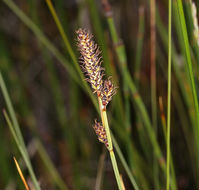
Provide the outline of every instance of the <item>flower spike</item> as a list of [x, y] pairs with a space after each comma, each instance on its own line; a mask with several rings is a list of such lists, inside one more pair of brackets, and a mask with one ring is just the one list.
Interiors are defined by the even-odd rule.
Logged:
[[102, 124], [96, 121], [98, 120], [95, 120], [95, 122], [93, 126], [94, 129], [97, 136], [98, 136], [98, 140], [102, 143], [103, 143], [107, 146], [105, 147], [108, 147], [108, 142], [106, 133], [105, 128], [101, 125]]

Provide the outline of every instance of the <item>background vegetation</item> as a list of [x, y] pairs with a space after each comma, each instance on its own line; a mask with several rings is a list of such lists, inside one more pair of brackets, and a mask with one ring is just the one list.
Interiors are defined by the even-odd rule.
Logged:
[[[43, 0], [0, 0], [0, 103], [0, 189], [25, 189], [12, 159], [15, 156], [31, 189], [49, 189], [72, 189], [79, 190], [96, 189], [118, 189], [115, 179], [109, 156], [103, 144], [99, 143], [92, 127], [95, 118], [99, 118], [99, 111], [96, 100], [84, 78], [78, 63], [79, 54], [76, 45], [76, 30], [80, 27], [90, 30], [102, 51], [103, 63], [107, 76], [111, 75], [113, 81], [118, 87], [117, 93], [107, 108], [110, 128], [113, 134], [116, 157], [124, 184], [126, 189], [156, 189], [166, 189], [166, 180], [168, 176], [166, 172], [166, 151], [170, 152], [171, 163], [171, 189], [199, 189], [199, 113], [198, 109], [199, 69], [199, 32], [197, 26], [197, 17], [190, 1], [172, 0], [172, 9], [172, 49], [168, 42], [168, 1], [130, 0], [78, 0], [61, 0], [57, 1]], [[167, 147], [166, 136], [168, 64], [168, 49], [172, 51], [171, 110], [171, 116], [170, 151]], [[199, 0], [195, 7], [199, 8]]]

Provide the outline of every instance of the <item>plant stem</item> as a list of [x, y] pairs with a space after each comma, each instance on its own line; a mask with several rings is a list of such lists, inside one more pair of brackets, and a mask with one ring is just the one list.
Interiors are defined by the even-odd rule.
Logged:
[[[154, 128], [155, 135], [157, 136], [157, 103], [156, 78], [156, 18], [156, 0], [151, 0], [150, 3], [150, 52], [151, 78], [151, 94], [152, 120], [152, 124]], [[159, 178], [158, 172], [159, 174], [158, 168], [159, 170], [158, 165], [155, 153], [154, 151], [153, 156], [153, 168], [154, 176], [153, 174], [154, 180], [154, 187], [156, 190], [159, 189], [159, 183], [158, 176]]]
[[119, 190], [123, 190], [122, 184], [120, 178], [119, 172], [113, 149], [112, 141], [109, 127], [107, 116], [106, 110], [103, 105], [102, 102], [101, 98], [99, 96], [98, 98], [99, 106], [101, 115], [102, 123], [105, 129], [107, 137], [108, 143], [108, 147], [107, 147], [109, 151], [110, 156], [113, 168], [117, 183]]
[[139, 20], [138, 31], [137, 40], [136, 49], [135, 62], [134, 73], [135, 79], [135, 83], [137, 87], [138, 89], [139, 87], [140, 77], [141, 63], [143, 51], [144, 31], [145, 33], [145, 19], [144, 21], [145, 17], [144, 6], [140, 6], [139, 9]]
[[75, 66], [79, 73], [81, 73], [81, 70], [79, 66], [78, 61], [74, 53], [67, 37], [65, 33], [61, 23], [58, 17], [54, 7], [51, 1], [52, 0], [46, 0], [46, 2], [51, 13], [58, 29], [64, 42], [64, 44], [66, 47], [66, 49], [71, 57], [72, 61], [74, 62]]
[[126, 172], [129, 177], [130, 180], [135, 190], [139, 190], [139, 188], [135, 180], [133, 175], [132, 174], [131, 170], [130, 170], [124, 157], [122, 153], [118, 144], [117, 143], [117, 142], [112, 134], [111, 135], [113, 141], [114, 147], [122, 164], [123, 165]]
[[172, 49], [171, 42], [171, 25], [172, 19], [171, 21], [172, 15], [172, 5], [171, 0], [169, 0], [169, 16], [168, 21], [169, 19], [168, 30], [168, 96], [167, 117], [167, 166], [167, 178], [166, 189], [169, 190], [170, 188], [170, 121], [171, 103], [171, 47]]
[[111, 151], [109, 151], [112, 164], [115, 175], [119, 190], [123, 190], [123, 187], [121, 181], [119, 172], [116, 160], [115, 155], [112, 149]]

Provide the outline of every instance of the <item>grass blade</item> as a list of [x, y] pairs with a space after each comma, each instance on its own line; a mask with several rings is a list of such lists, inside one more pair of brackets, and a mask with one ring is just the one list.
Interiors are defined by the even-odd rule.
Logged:
[[169, 190], [170, 188], [170, 155], [170, 125], [171, 107], [171, 50], [172, 46], [171, 41], [172, 21], [172, 4], [171, 0], [169, 0], [169, 14], [168, 18], [169, 22], [168, 25], [168, 91], [167, 114], [167, 178], [166, 189]]

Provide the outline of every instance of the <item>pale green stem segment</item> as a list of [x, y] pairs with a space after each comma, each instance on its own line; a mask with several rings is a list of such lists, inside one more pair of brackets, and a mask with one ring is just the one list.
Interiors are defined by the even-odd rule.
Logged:
[[117, 183], [119, 190], [123, 190], [123, 186], [121, 181], [119, 172], [115, 156], [113, 149], [112, 141], [109, 127], [107, 116], [106, 110], [102, 103], [102, 101], [100, 97], [98, 97], [99, 106], [100, 110], [102, 123], [105, 129], [107, 137], [108, 143], [108, 147], [107, 147], [109, 151], [112, 164], [113, 168]]
[[119, 190], [123, 190], [123, 184], [122, 184], [118, 168], [114, 152], [112, 151], [114, 150], [110, 151], [109, 151], [112, 164], [115, 175]]
[[167, 161], [166, 168], [167, 178], [166, 189], [169, 190], [170, 188], [170, 123], [171, 105], [171, 50], [172, 46], [171, 41], [171, 33], [172, 25], [171, 27], [172, 22], [171, 17], [172, 19], [172, 4], [171, 0], [169, 0], [169, 14], [168, 21], [169, 19], [168, 28], [168, 61], [168, 97], [167, 114]]

